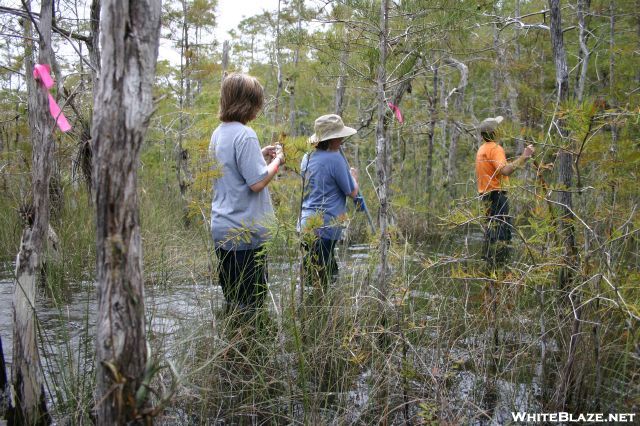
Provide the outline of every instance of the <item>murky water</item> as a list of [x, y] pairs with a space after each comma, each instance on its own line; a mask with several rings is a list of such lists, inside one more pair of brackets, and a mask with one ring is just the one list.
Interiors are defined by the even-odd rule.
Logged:
[[[72, 365], [77, 370], [91, 371], [97, 307], [95, 282], [81, 282], [72, 284], [57, 299], [38, 295], [38, 317], [42, 334], [41, 351], [46, 364], [47, 382], [51, 387], [60, 369]], [[222, 292], [218, 286], [195, 282], [187, 282], [170, 285], [149, 285], [145, 288], [146, 294], [145, 300], [150, 336], [167, 344], [175, 339], [175, 334], [183, 330], [186, 323], [197, 321], [214, 321], [223, 303]], [[499, 381], [495, 385], [493, 408], [488, 417], [476, 420], [474, 424], [503, 424], [511, 421], [510, 411], [524, 411], [532, 406], [535, 392], [530, 385]], [[0, 272], [0, 333], [9, 370], [11, 363], [12, 335], [12, 300], [14, 283], [10, 269], [13, 265], [5, 265], [4, 273]], [[368, 269], [370, 248], [364, 244], [339, 248], [340, 274], [352, 282], [359, 282]], [[283, 308], [281, 296], [290, 290], [291, 268], [298, 268], [298, 264], [271, 262], [269, 266], [270, 280], [270, 293], [266, 302], [273, 316], [277, 316]], [[369, 398], [367, 381], [372, 372], [364, 369], [352, 390], [346, 391], [344, 396], [353, 410], [350, 416], [356, 422], [360, 411], [366, 405]], [[483, 382], [483, 378], [474, 372], [463, 369], [456, 373], [455, 400], [463, 405]], [[471, 233], [460, 242], [468, 254], [470, 245], [477, 245], [482, 237]], [[417, 299], [443, 297], [417, 289], [411, 292], [411, 297]], [[457, 357], [473, 357], [462, 342], [461, 346], [455, 349]], [[415, 267], [419, 270], [419, 258], [414, 258]], [[440, 251], [446, 242], [442, 242], [437, 246]], [[425, 353], [425, 360], [433, 356]]]

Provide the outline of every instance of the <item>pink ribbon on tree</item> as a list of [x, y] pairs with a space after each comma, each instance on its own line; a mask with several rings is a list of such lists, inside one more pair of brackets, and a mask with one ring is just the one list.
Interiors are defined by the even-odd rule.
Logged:
[[395, 113], [395, 116], [400, 124], [402, 124], [404, 120], [401, 112], [398, 106], [390, 102], [388, 102], [388, 105], [391, 110]]
[[71, 126], [64, 115], [59, 106], [49, 91], [54, 84], [53, 78], [51, 77], [49, 64], [38, 64], [34, 66], [33, 76], [36, 81], [41, 81], [48, 92], [49, 107], [51, 115], [52, 115], [61, 131], [66, 132], [70, 130]]

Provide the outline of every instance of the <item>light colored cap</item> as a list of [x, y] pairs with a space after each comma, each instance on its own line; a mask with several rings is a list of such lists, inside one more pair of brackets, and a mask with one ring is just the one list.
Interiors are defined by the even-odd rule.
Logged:
[[480, 123], [476, 129], [480, 132], [486, 132], [490, 133], [495, 131], [500, 123], [505, 119], [501, 116], [498, 116], [494, 118], [487, 118]]
[[338, 138], [344, 138], [356, 134], [358, 131], [350, 127], [345, 126], [341, 117], [335, 114], [328, 114], [315, 119], [314, 128], [315, 133], [307, 140], [311, 144], [316, 144], [322, 141]]

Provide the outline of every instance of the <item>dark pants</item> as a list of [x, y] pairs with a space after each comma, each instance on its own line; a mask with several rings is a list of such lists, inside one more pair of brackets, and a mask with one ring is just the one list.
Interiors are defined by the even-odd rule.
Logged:
[[505, 191], [492, 191], [483, 195], [482, 198], [486, 205], [486, 212], [488, 219], [488, 223], [484, 238], [483, 251], [483, 256], [490, 264], [499, 264], [503, 263], [508, 259], [510, 250], [509, 243], [512, 238], [512, 222], [509, 213], [509, 204]]
[[225, 250], [217, 247], [215, 251], [219, 261], [217, 270], [219, 279], [227, 305], [227, 309], [259, 309], [263, 304], [267, 290], [267, 273], [266, 256], [261, 246], [260, 247], [252, 250]]
[[320, 238], [316, 238], [311, 245], [303, 244], [306, 252], [304, 259], [305, 283], [309, 284], [319, 283], [325, 289], [330, 282], [334, 282], [337, 278], [338, 272], [338, 266], [335, 257], [335, 247], [338, 241], [334, 240]]

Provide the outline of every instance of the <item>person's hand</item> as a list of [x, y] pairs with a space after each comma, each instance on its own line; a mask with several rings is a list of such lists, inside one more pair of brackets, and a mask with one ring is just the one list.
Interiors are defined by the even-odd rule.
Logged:
[[528, 159], [532, 157], [535, 152], [533, 145], [529, 144], [524, 150], [522, 156], [526, 159]]
[[262, 148], [262, 154], [265, 158], [266, 159], [272, 160], [275, 158], [276, 154], [276, 147], [272, 145], [269, 145]]
[[280, 162], [281, 165], [285, 163], [285, 156], [283, 148], [281, 144], [276, 144], [275, 147], [275, 154], [274, 158], [278, 158]]

